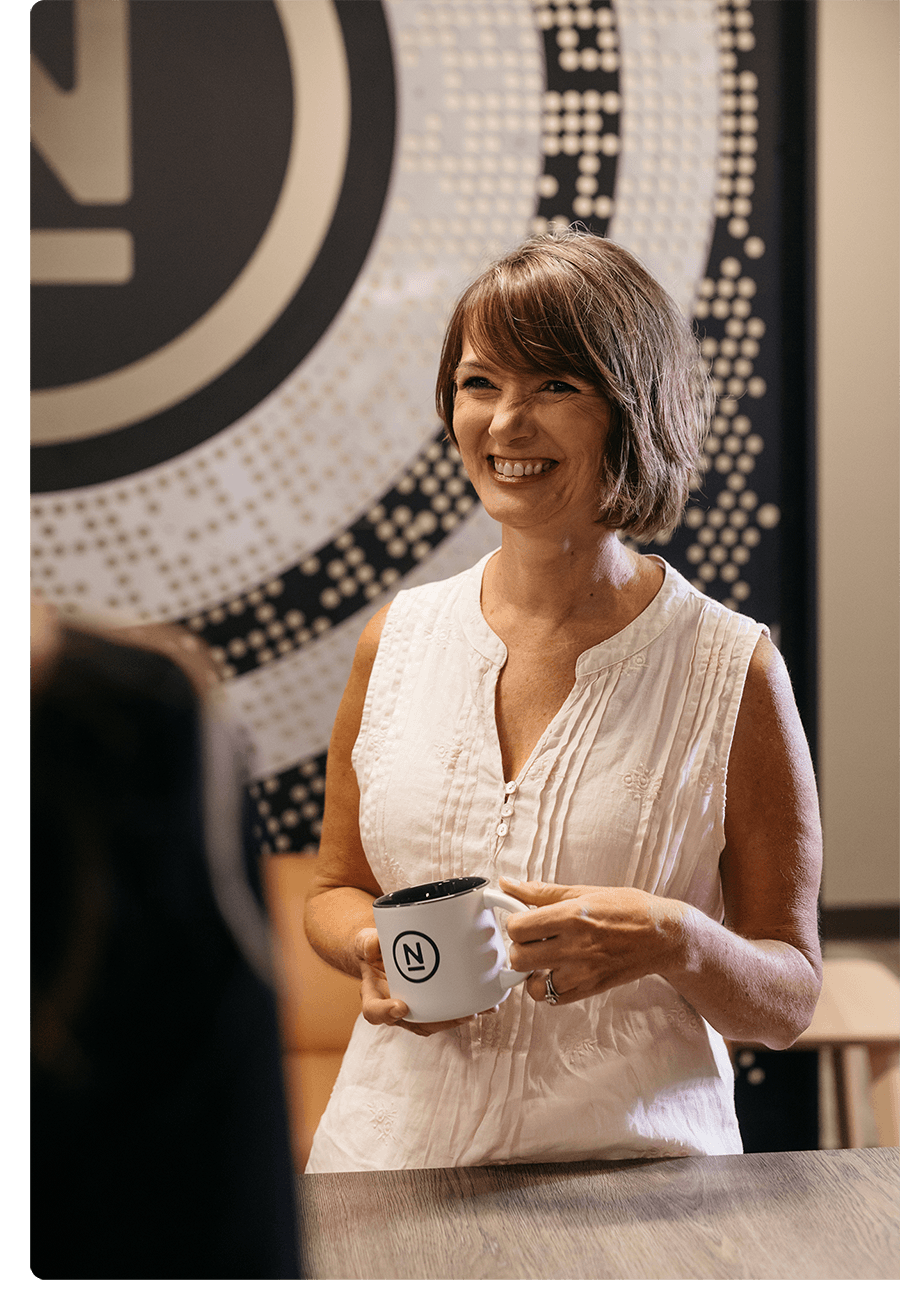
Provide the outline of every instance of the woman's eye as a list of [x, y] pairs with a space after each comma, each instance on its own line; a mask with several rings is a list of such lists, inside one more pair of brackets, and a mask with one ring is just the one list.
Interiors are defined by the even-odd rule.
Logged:
[[545, 385], [545, 389], [554, 393], [575, 392], [576, 388], [568, 383], [558, 379], [548, 381]]
[[480, 376], [472, 376], [463, 380], [460, 385], [460, 389], [473, 390], [488, 388], [492, 386], [489, 380]]

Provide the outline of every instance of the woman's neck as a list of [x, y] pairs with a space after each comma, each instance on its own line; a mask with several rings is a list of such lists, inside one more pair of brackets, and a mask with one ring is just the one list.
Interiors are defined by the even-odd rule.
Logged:
[[486, 618], [512, 611], [547, 625], [603, 621], [615, 623], [617, 616], [629, 623], [652, 599], [662, 582], [662, 572], [656, 563], [627, 548], [611, 530], [597, 527], [593, 533], [584, 535], [580, 540], [542, 537], [504, 528], [501, 550], [487, 563], [482, 590], [482, 606]]

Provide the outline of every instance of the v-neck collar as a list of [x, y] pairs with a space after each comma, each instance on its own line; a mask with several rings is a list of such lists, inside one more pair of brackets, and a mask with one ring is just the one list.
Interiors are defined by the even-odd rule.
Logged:
[[[670, 624], [692, 590], [680, 574], [659, 556], [650, 555], [664, 570], [663, 582], [655, 597], [635, 619], [619, 632], [581, 653], [576, 662], [576, 679], [595, 673], [631, 657], [655, 641]], [[496, 551], [492, 551], [469, 570], [461, 592], [458, 613], [463, 630], [471, 646], [489, 662], [501, 666], [507, 661], [507, 647], [485, 620], [481, 607], [481, 589], [484, 570], [488, 561]]]

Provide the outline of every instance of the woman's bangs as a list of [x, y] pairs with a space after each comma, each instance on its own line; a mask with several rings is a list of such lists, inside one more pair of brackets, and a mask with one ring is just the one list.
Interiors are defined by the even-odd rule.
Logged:
[[583, 373], [583, 367], [559, 341], [558, 329], [566, 327], [558, 322], [556, 332], [548, 319], [548, 315], [532, 295], [523, 294], [522, 288], [493, 286], [485, 289], [467, 311], [465, 331], [472, 345], [485, 362], [498, 367], [517, 366], [529, 371], [577, 374]]

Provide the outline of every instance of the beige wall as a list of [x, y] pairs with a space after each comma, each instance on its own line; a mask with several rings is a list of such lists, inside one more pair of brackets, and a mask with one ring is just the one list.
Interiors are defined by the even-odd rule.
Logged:
[[826, 846], [823, 904], [829, 907], [894, 903], [898, 898], [898, 743], [898, 478], [900, 474], [900, 437], [898, 433], [898, 69], [900, 6], [896, 0], [820, 0], [818, 7], [818, 361], [820, 777]]

